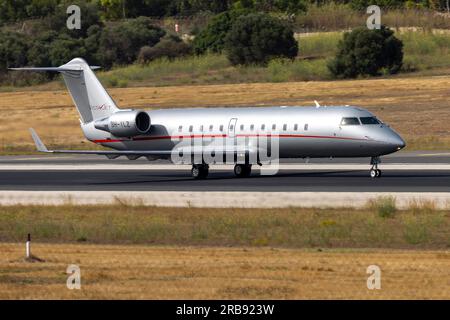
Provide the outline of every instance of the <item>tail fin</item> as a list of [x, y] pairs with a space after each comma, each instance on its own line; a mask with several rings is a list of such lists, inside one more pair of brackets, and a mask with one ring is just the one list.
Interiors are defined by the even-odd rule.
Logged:
[[82, 58], [76, 58], [59, 67], [23, 68], [9, 68], [12, 70], [45, 71], [51, 71], [60, 72], [63, 76], [66, 85], [69, 91], [73, 101], [77, 108], [83, 123], [88, 123], [92, 121], [106, 117], [119, 110], [115, 103], [99, 81], [92, 70], [99, 67], [90, 67]]

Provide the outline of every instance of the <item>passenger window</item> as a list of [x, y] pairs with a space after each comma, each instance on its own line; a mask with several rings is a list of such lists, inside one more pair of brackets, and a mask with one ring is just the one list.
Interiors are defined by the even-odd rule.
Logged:
[[298, 124], [295, 124], [294, 127], [294, 131], [297, 131], [298, 129]]
[[308, 129], [308, 124], [305, 124], [304, 127], [304, 131], [307, 131]]
[[265, 130], [265, 124], [262, 124], [261, 126], [261, 130]]
[[254, 126], [253, 123], [250, 127], [250, 130], [253, 131], [254, 130]]
[[210, 132], [213, 131], [213, 125], [211, 125], [210, 124], [209, 129]]
[[232, 124], [230, 124], [229, 129], [231, 131], [233, 131], [234, 127], [234, 125]]
[[240, 130], [243, 131], [244, 130], [244, 126], [242, 123], [240, 126]]
[[272, 126], [272, 130], [276, 130], [276, 124], [273, 124]]
[[283, 127], [283, 131], [286, 131], [287, 129], [287, 124], [284, 124]]
[[203, 132], [203, 125], [201, 125], [200, 128], [200, 132]]
[[363, 125], [373, 125], [380, 124], [380, 122], [377, 118], [373, 117], [360, 117], [360, 120]]
[[178, 132], [182, 132], [182, 125], [180, 125], [178, 129]]
[[354, 117], [344, 117], [345, 118], [342, 118], [340, 126], [348, 125], [360, 125], [358, 118]]
[[192, 132], [193, 130], [193, 126], [191, 126], [193, 125], [189, 126], [189, 132]]
[[223, 125], [220, 125], [219, 129], [222, 133], [223, 129]]

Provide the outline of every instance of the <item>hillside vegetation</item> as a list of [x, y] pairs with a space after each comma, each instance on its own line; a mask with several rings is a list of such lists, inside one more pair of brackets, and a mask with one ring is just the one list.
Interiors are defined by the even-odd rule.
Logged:
[[[220, 1], [176, 0], [166, 1], [152, 0], [124, 2], [110, 1], [77, 1], [83, 15], [81, 29], [69, 30], [66, 26], [68, 0], [51, 0], [47, 1], [25, 0], [18, 3], [8, 0], [0, 0], [0, 82], [4, 85], [22, 86], [39, 84], [53, 79], [53, 75], [30, 73], [9, 73], [5, 68], [29, 65], [59, 65], [77, 56], [84, 57], [91, 65], [100, 65], [106, 70], [114, 69], [117, 74], [107, 79], [108, 85], [123, 87], [142, 80], [154, 85], [196, 83], [270, 82], [331, 79], [340, 75], [330, 73], [327, 66], [336, 53], [338, 42], [343, 37], [339, 31], [365, 27], [367, 16], [365, 10], [368, 1], [352, 0], [336, 3], [327, 0], [319, 3], [305, 0], [270, 0]], [[418, 35], [408, 37], [399, 32], [395, 36], [402, 37], [405, 53], [404, 63], [396, 63], [402, 69], [390, 67], [390, 71], [410, 72], [448, 67], [446, 59], [448, 43], [444, 29], [450, 29], [450, 17], [441, 12], [446, 9], [445, 4], [429, 1], [414, 1], [382, 0], [374, 2], [383, 8], [382, 24], [398, 31], [405, 27], [416, 29]], [[337, 32], [307, 39], [302, 36], [311, 31], [331, 31]], [[266, 39], [272, 29], [277, 29], [280, 36], [273, 35]], [[247, 54], [239, 57], [244, 48], [252, 53], [253, 59]], [[256, 32], [270, 23], [268, 32]], [[298, 46], [292, 38], [292, 31], [297, 33]], [[249, 43], [239, 42], [245, 37], [253, 37]], [[259, 19], [250, 19], [259, 11]], [[252, 29], [245, 24], [252, 20]], [[297, 58], [292, 61], [280, 57]], [[246, 66], [232, 67], [232, 63]], [[342, 73], [355, 76], [354, 72]], [[250, 43], [266, 44], [255, 46]], [[445, 34], [432, 34], [441, 31]], [[283, 38], [282, 43], [277, 40]]]

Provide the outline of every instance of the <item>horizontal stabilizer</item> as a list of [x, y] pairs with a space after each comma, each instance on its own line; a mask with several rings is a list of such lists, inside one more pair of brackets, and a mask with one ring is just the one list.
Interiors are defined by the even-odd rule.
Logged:
[[33, 140], [35, 144], [38, 151], [43, 152], [49, 152], [48, 150], [39, 137], [33, 128], [30, 128], [29, 130], [31, 134]]
[[[75, 72], [73, 71], [81, 72], [83, 71], [81, 67], [76, 67], [78, 66], [69, 67], [66, 66], [62, 67], [33, 67], [13, 68], [8, 68], [9, 70], [22, 71], [35, 71], [40, 72], [38, 71], [44, 72], [42, 71], [61, 72]], [[93, 71], [101, 68], [98, 66], [90, 66], [90, 67]]]

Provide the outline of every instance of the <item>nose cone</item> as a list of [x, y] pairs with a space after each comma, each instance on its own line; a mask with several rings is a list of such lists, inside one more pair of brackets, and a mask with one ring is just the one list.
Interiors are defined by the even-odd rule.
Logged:
[[396, 149], [399, 150], [403, 149], [406, 145], [405, 141], [398, 135], [395, 135], [397, 136], [393, 138], [391, 142]]
[[385, 138], [385, 142], [386, 146], [394, 152], [398, 151], [404, 148], [406, 145], [405, 141], [396, 132], [392, 130], [389, 130], [386, 135]]

